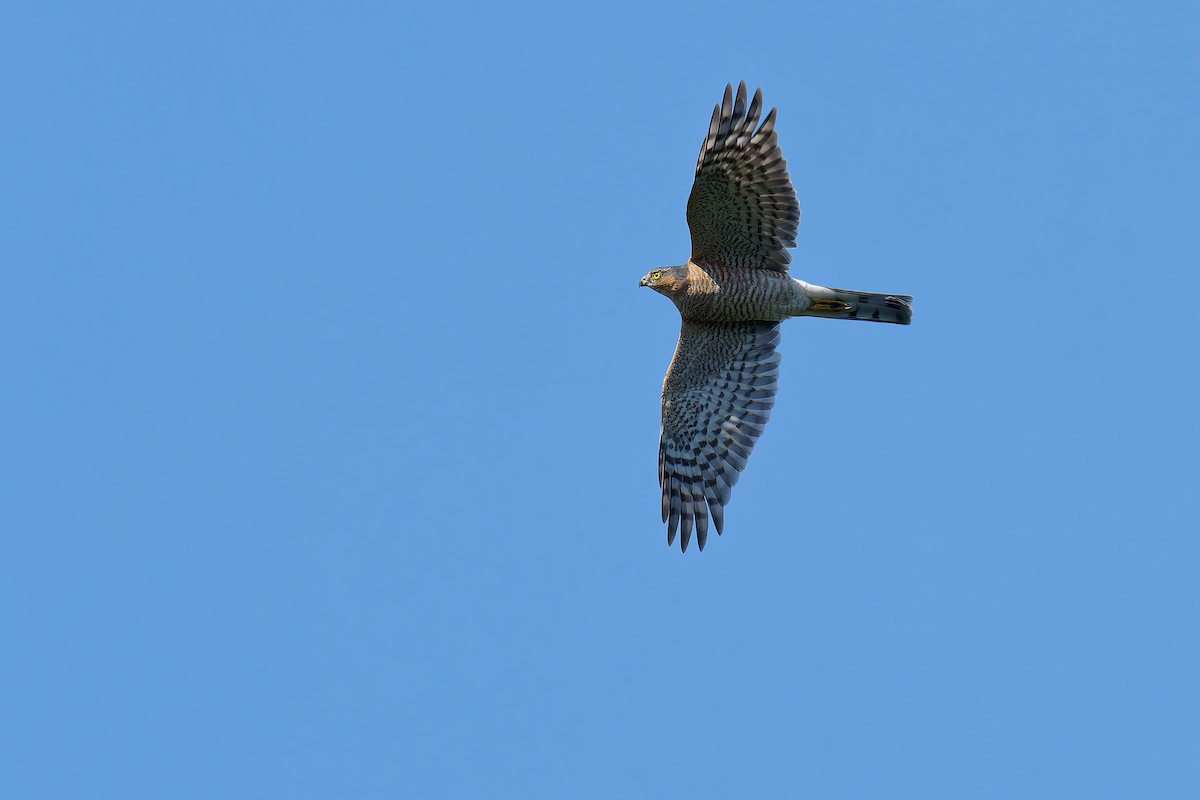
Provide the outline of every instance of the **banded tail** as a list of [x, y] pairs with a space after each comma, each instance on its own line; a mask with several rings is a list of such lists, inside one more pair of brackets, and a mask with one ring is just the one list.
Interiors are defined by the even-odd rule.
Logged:
[[812, 304], [797, 315], [882, 322], [908, 325], [912, 317], [912, 296], [861, 292], [825, 287], [798, 281]]

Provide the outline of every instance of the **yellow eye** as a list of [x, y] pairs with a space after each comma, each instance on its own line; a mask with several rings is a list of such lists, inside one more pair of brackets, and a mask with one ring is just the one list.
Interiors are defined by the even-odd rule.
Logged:
[[662, 272], [658, 270], [652, 272], [650, 276], [652, 280], [659, 280], [662, 276]]

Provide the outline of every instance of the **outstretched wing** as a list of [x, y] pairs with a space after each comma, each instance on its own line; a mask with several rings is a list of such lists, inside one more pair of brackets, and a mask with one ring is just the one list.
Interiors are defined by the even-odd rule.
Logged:
[[686, 551], [694, 525], [700, 549], [705, 545], [710, 512], [718, 535], [723, 529], [723, 510], [774, 405], [780, 356], [774, 351], [779, 341], [778, 323], [759, 322], [713, 323], [685, 321], [663, 386], [661, 434], [659, 456], [659, 480], [662, 491], [662, 520], [668, 524], [668, 544], [672, 545], [677, 529], [682, 531], [681, 548]]
[[693, 262], [716, 261], [732, 266], [768, 269], [785, 272], [791, 257], [786, 248], [793, 247], [800, 218], [800, 209], [774, 129], [776, 109], [772, 109], [755, 132], [762, 106], [761, 89], [757, 90], [746, 111], [746, 86], [741, 82], [734, 101], [731, 87], [727, 85], [721, 106], [714, 109], [708, 133], [699, 155], [694, 183], [687, 205], [687, 218], [691, 234]]

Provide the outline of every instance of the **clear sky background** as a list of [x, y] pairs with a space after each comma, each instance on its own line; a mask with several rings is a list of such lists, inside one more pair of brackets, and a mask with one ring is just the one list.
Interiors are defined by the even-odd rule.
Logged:
[[[1200, 798], [1200, 559], [1197, 410], [1200, 14], [1191, 3], [426, 4], [25, 4], [0, 13], [0, 265], [0, 532], [0, 795], [13, 798], [685, 797], [939, 798]], [[705, 552], [667, 549], [655, 477], [659, 390], [679, 324], [668, 301], [635, 285], [646, 269], [688, 257], [684, 207], [701, 138], [725, 83], [763, 86], [804, 211], [792, 273], [817, 283], [916, 296], [911, 328], [801, 318], [784, 323], [780, 393], [773, 419]]]

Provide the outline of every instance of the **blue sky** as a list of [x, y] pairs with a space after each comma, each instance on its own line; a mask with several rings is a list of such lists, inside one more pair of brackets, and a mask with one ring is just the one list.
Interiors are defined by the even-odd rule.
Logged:
[[[1197, 368], [1198, 13], [1190, 4], [1000, 3], [599, 4], [580, 7], [357, 4], [30, 4], [0, 12], [3, 398], [0, 419], [0, 793], [8, 797], [445, 797], [1188, 798], [1200, 796]], [[916, 296], [911, 328], [801, 318], [785, 323], [777, 410], [726, 512], [726, 535], [684, 555], [666, 546], [655, 484], [658, 393], [679, 325], [673, 307], [635, 284], [645, 270], [689, 255], [683, 204], [711, 107], [737, 79], [764, 88], [804, 211], [792, 273], [815, 283]]]

